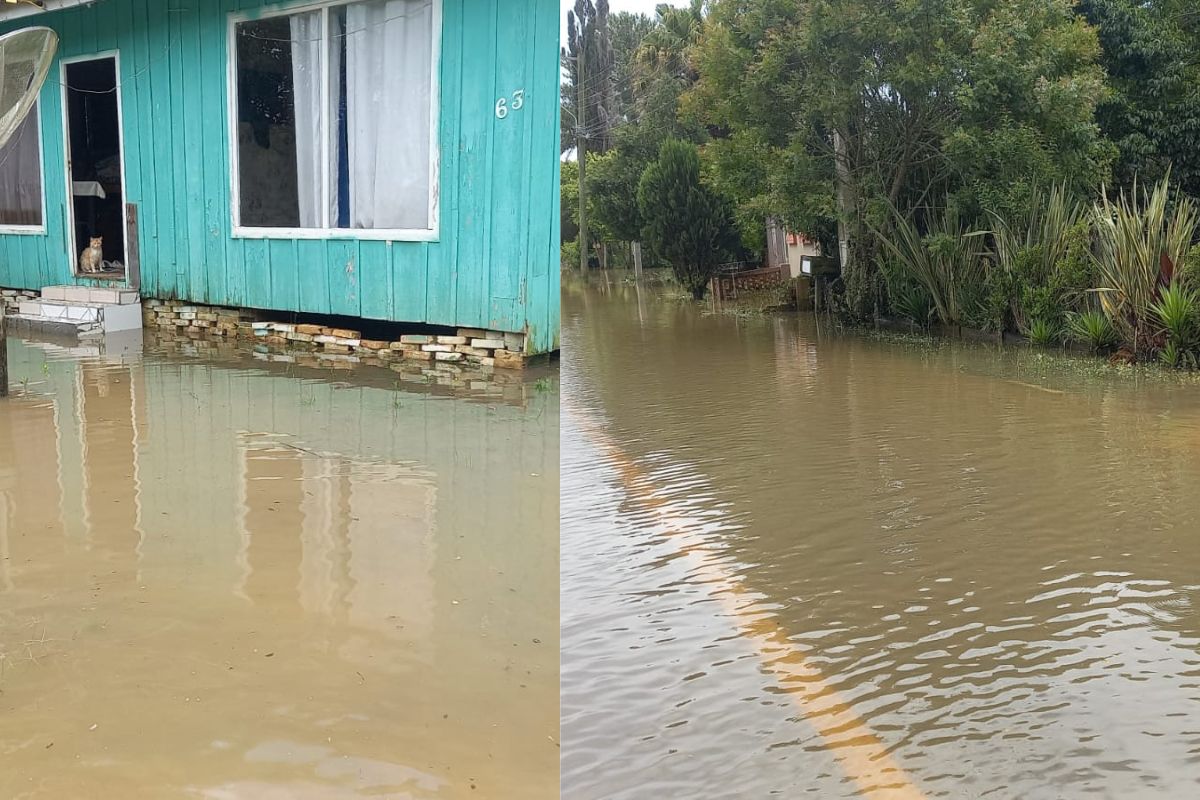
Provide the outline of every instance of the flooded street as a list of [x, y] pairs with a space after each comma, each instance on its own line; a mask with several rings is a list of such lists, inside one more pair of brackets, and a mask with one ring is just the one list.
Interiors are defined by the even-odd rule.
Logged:
[[517, 399], [470, 399], [399, 390], [388, 370], [305, 371], [243, 358], [197, 359], [150, 352], [143, 357], [97, 358], [10, 339], [11, 398], [0, 400], [0, 798], [246, 798], [552, 798], [558, 790], [558, 393], [555, 375], [521, 386]]
[[1200, 546], [1200, 385], [1186, 379], [1120, 374], [1095, 361], [1041, 357], [1034, 351], [946, 344], [928, 347], [900, 341], [819, 333], [811, 317], [745, 318], [713, 314], [619, 283], [602, 290], [569, 288], [563, 299], [563, 787], [572, 800], [662, 797], [976, 798], [1187, 797], [1200, 792]]

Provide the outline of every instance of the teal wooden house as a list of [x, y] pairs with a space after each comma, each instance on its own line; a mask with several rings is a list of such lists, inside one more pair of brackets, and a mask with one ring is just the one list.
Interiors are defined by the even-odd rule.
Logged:
[[0, 286], [29, 289], [66, 284], [130, 287], [146, 298], [181, 299], [211, 305], [524, 332], [530, 354], [558, 348], [558, 6], [553, 0], [320, 0], [274, 3], [246, 0], [21, 0], [0, 5], [0, 33], [33, 24], [53, 28], [61, 38], [56, 64], [24, 126], [0, 153]]

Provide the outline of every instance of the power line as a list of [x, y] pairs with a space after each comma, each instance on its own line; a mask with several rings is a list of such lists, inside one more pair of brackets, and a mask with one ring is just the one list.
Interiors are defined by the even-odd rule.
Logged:
[[[286, 39], [262, 36], [257, 35], [249, 31], [239, 30], [239, 35], [261, 41], [296, 44], [317, 43], [322, 41], [343, 38], [365, 32], [374, 28], [382, 27], [394, 21], [416, 16], [433, 7], [431, 0], [407, 12], [395, 15], [379, 21], [359, 26], [353, 30], [349, 30], [336, 34], [328, 33], [310, 38], [291, 37]], [[278, 19], [289, 19], [307, 14], [321, 13], [322, 8], [312, 11], [281, 15], [252, 20], [246, 20], [237, 24], [239, 28], [250, 23], [263, 22]], [[335, 6], [326, 6], [331, 10], [349, 5], [364, 5], [357, 3], [348, 3]]]

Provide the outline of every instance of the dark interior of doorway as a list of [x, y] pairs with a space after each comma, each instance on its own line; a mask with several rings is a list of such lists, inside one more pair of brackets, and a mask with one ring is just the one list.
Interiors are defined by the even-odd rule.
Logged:
[[116, 64], [115, 58], [107, 57], [68, 64], [66, 68], [66, 94], [75, 250], [73, 256], [76, 273], [82, 274], [79, 263], [80, 255], [95, 236], [102, 240], [102, 271], [92, 277], [122, 278], [125, 271], [124, 189], [122, 179], [121, 151]]

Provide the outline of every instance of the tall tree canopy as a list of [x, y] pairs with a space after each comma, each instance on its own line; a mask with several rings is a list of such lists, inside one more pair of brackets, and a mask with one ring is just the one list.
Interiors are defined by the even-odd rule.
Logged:
[[1035, 185], [1064, 181], [1081, 191], [1105, 180], [1115, 151], [1095, 122], [1095, 107], [1107, 97], [1095, 30], [1075, 14], [1071, 0], [925, 0], [909, 3], [880, 3], [873, 0], [715, 0], [694, 57], [700, 79], [685, 102], [686, 112], [704, 121], [715, 138], [709, 146], [719, 186], [737, 199], [743, 214], [755, 217], [777, 208], [794, 228], [817, 229], [832, 214], [842, 225], [844, 273], [850, 305], [856, 314], [869, 315], [880, 294], [869, 220], [885, 221], [888, 205], [913, 213], [952, 202], [965, 216], [981, 216], [984, 208], [1007, 210], [1025, 201]]
[[611, 150], [588, 161], [589, 209], [606, 240], [639, 241], [644, 224], [636, 199], [639, 181], [646, 168], [658, 159], [662, 143], [669, 139], [698, 142], [703, 136], [703, 127], [680, 120], [678, 112], [680, 96], [692, 85], [696, 76], [690, 65], [691, 52], [703, 27], [702, 1], [694, 0], [688, 8], [659, 4], [654, 18], [628, 14], [612, 15], [608, 27], [612, 40], [617, 106], [617, 122], [610, 135]]
[[561, 53], [562, 66], [566, 78], [561, 85], [561, 104], [562, 110], [561, 147], [564, 152], [577, 144], [581, 135], [588, 151], [606, 150], [609, 134], [614, 122], [614, 95], [613, 72], [614, 58], [609, 31], [609, 9], [607, 0], [576, 0], [567, 17], [567, 42]]
[[1113, 94], [1097, 108], [1097, 120], [1103, 132], [1120, 150], [1113, 177], [1119, 186], [1129, 188], [1137, 175], [1145, 186], [1162, 177], [1170, 168], [1175, 185], [1194, 197], [1200, 197], [1200, 63], [1195, 56], [1200, 49], [1200, 6], [1193, 0], [1080, 0], [1077, 12], [1098, 30], [1102, 61]]

